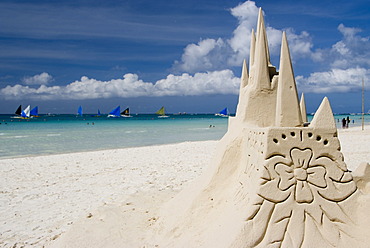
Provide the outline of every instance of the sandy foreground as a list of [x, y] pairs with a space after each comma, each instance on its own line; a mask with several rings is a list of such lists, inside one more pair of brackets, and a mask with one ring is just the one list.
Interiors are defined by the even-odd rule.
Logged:
[[[130, 244], [130, 238], [140, 243], [136, 238], [141, 229], [151, 225], [155, 220], [155, 214], [161, 204], [169, 199], [202, 173], [209, 164], [216, 149], [217, 141], [200, 141], [167, 145], [76, 153], [0, 160], [0, 247], [57, 247], [63, 243], [63, 233], [72, 231], [76, 236], [70, 235], [70, 239], [76, 240], [85, 235], [101, 236], [102, 244], [95, 243], [96, 247], [104, 247], [106, 236], [112, 235], [116, 240], [110, 240], [110, 247], [135, 247], [135, 243]], [[344, 157], [349, 170], [354, 170], [362, 162], [370, 162], [370, 125], [363, 131], [358, 127], [338, 131]], [[87, 220], [92, 225], [96, 225], [95, 221], [104, 223], [100, 225], [101, 229], [94, 233], [86, 226]], [[136, 216], [142, 216], [139, 220]]]

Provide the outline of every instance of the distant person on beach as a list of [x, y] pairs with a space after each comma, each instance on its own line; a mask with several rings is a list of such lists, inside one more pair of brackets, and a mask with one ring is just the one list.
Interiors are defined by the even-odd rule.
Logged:
[[346, 128], [346, 120], [344, 117], [342, 120], [342, 128]]
[[349, 116], [347, 116], [346, 123], [346, 128], [350, 127], [349, 126], [350, 121]]

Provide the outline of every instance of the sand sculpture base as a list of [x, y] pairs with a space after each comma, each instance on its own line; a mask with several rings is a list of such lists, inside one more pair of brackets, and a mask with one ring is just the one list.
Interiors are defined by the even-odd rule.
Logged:
[[[182, 192], [167, 205], [159, 216], [153, 246], [166, 247], [350, 247], [366, 247], [364, 232], [369, 232], [366, 227], [370, 223], [369, 218], [363, 216], [364, 202], [370, 198], [358, 189], [344, 162], [336, 132], [332, 130], [305, 127], [299, 128], [257, 128], [244, 128], [241, 133], [230, 133], [224, 137], [219, 146], [220, 155], [213, 161], [220, 166], [213, 167], [190, 188]], [[358, 178], [364, 179], [364, 170]]]

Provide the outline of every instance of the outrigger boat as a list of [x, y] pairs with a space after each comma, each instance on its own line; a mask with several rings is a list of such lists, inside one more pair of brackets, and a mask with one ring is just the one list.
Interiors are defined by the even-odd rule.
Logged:
[[165, 115], [165, 109], [163, 105], [157, 112], [154, 113], [158, 115], [158, 118], [167, 118], [170, 116]]
[[30, 112], [30, 116], [33, 117], [39, 117], [38, 110], [38, 106], [34, 107]]
[[120, 113], [120, 106], [118, 106], [110, 112], [107, 117], [112, 118], [117, 118], [121, 116]]
[[215, 114], [215, 116], [228, 117], [229, 115], [228, 110], [229, 109], [225, 108], [224, 109], [220, 111], [220, 112]]
[[130, 114], [129, 108], [126, 108], [125, 110], [121, 112], [121, 117], [132, 117]]

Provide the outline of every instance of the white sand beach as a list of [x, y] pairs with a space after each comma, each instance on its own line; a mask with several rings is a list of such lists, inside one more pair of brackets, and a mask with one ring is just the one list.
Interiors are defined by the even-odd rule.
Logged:
[[50, 240], [56, 238], [65, 231], [79, 218], [87, 215], [100, 206], [115, 202], [119, 203], [139, 192], [145, 192], [149, 194], [157, 194], [163, 191], [175, 192], [199, 175], [207, 164], [215, 150], [216, 140], [165, 145], [89, 152], [31, 157], [0, 160], [0, 247], [41, 247]]
[[[61, 241], [65, 232], [75, 230], [73, 238], [78, 247], [90, 247], [91, 244], [79, 245], [79, 237], [86, 240], [84, 236], [95, 235], [95, 247], [135, 247], [140, 244], [141, 229], [149, 227], [156, 217], [156, 211], [162, 203], [173, 196], [201, 174], [208, 165], [215, 152], [217, 141], [202, 141], [166, 145], [77, 153], [7, 159], [0, 160], [0, 247], [62, 247], [65, 243]], [[338, 131], [343, 154], [349, 170], [354, 170], [362, 162], [370, 162], [370, 125], [363, 131], [358, 127]], [[93, 225], [97, 222], [105, 222], [99, 226], [103, 229], [92, 231], [85, 226], [87, 220]], [[111, 235], [111, 239], [107, 241], [107, 236]], [[101, 243], [96, 242], [101, 236]]]

